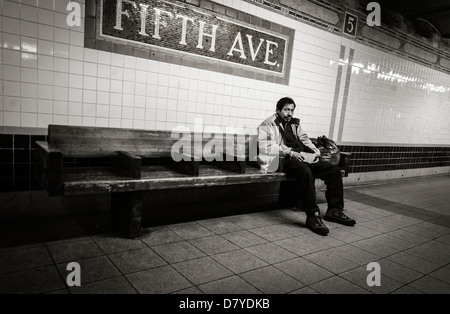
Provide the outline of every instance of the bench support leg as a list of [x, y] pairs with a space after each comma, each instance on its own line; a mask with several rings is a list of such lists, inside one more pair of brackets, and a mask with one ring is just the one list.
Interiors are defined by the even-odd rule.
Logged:
[[288, 207], [288, 208], [292, 207], [296, 205], [300, 205], [301, 201], [301, 195], [299, 195], [300, 192], [296, 181], [284, 181], [280, 183], [280, 189], [279, 191], [278, 202], [281, 207]]
[[139, 191], [137, 192], [115, 193], [111, 193], [111, 222], [115, 228], [116, 227], [125, 232], [128, 237], [132, 238], [140, 236], [141, 232], [142, 210], [142, 205], [143, 193]]

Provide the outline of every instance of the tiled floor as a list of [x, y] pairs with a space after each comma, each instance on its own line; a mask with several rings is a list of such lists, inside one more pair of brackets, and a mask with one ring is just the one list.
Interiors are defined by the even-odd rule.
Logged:
[[[413, 179], [388, 184], [345, 188], [347, 214], [359, 221], [355, 227], [346, 227], [327, 222], [331, 230], [328, 237], [317, 236], [304, 227], [305, 214], [287, 209], [147, 228], [140, 239], [126, 239], [114, 234], [105, 233], [98, 229], [100, 217], [71, 217], [46, 220], [0, 224], [0, 293], [113, 293], [170, 294], [174, 293], [201, 294], [334, 294], [353, 293], [360, 294], [375, 293], [434, 294], [450, 292], [450, 176]], [[77, 262], [81, 267], [81, 287], [68, 287], [66, 281], [74, 269], [67, 267], [70, 262]], [[371, 269], [367, 270], [367, 264], [377, 262], [380, 266], [381, 286], [369, 287], [367, 278], [375, 280]], [[326, 207], [322, 201], [320, 206], [323, 213]], [[319, 197], [323, 197], [323, 191], [319, 191]]]

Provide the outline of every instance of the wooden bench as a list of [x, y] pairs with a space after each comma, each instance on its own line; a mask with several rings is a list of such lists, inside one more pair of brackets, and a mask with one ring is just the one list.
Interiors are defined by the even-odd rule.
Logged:
[[[241, 136], [236, 134], [214, 134], [215, 142], [224, 145], [215, 145], [211, 150], [211, 136], [197, 133], [179, 133], [174, 136], [171, 131], [157, 131], [113, 128], [49, 125], [47, 142], [37, 141], [36, 162], [36, 175], [42, 187], [47, 190], [49, 196], [71, 196], [89, 194], [109, 194], [111, 198], [111, 222], [117, 227], [125, 231], [128, 237], [138, 237], [141, 231], [143, 191], [197, 187], [220, 186], [272, 182], [280, 182], [292, 180], [282, 172], [262, 173], [250, 153], [256, 143], [256, 135]], [[189, 153], [179, 151], [177, 156], [184, 159], [178, 162], [173, 160], [172, 151], [175, 144], [180, 145], [180, 138], [187, 145], [191, 145], [192, 149]], [[350, 154], [343, 153], [341, 160], [343, 175], [347, 175]], [[216, 160], [207, 161], [204, 152], [206, 145], [210, 145], [208, 149], [216, 156]], [[84, 159], [91, 160], [90, 164], [83, 165]], [[70, 166], [74, 161], [82, 166]], [[92, 158], [98, 162], [92, 164]], [[220, 155], [223, 161], [218, 161]]]

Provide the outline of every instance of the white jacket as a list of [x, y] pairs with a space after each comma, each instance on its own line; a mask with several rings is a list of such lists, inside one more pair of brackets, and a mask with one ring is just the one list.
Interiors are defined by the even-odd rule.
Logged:
[[[262, 122], [258, 128], [258, 143], [259, 155], [283, 156], [290, 154], [293, 148], [286, 147], [284, 137], [280, 132], [280, 128], [284, 130], [283, 124], [276, 113]], [[290, 123], [290, 124], [293, 129], [293, 133], [305, 146], [310, 148], [315, 153], [320, 154], [320, 152], [312, 142], [306, 133], [301, 127], [299, 119], [293, 118]]]

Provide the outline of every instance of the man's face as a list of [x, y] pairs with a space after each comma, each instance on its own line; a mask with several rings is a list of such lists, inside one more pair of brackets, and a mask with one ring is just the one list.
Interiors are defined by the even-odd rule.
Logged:
[[279, 116], [284, 120], [282, 121], [288, 122], [291, 120], [294, 114], [295, 106], [294, 104], [288, 104], [284, 106], [284, 108], [280, 111], [278, 110], [277, 112]]

